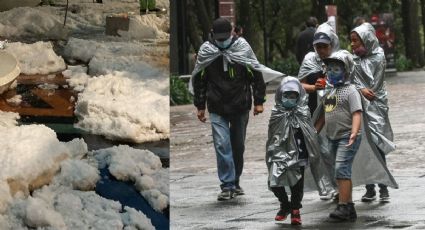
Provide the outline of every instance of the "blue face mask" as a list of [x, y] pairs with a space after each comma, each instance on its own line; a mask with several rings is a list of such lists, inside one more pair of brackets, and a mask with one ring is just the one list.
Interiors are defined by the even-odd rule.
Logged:
[[283, 97], [282, 99], [283, 105], [284, 107], [289, 109], [293, 108], [297, 106], [297, 100], [299, 99], [295, 98], [297, 99], [291, 99]]
[[327, 66], [327, 75], [329, 83], [335, 87], [343, 85], [345, 81], [345, 71], [343, 66], [339, 64], [331, 63]]
[[219, 48], [225, 49], [229, 47], [232, 41], [232, 36], [229, 37], [229, 38], [224, 41], [221, 41], [215, 40], [216, 43]]

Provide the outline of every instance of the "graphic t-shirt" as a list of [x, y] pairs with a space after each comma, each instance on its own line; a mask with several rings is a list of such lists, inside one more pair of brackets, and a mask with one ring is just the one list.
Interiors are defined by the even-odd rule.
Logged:
[[325, 119], [326, 125], [326, 133], [329, 138], [333, 140], [341, 139], [342, 137], [351, 135], [352, 121], [352, 113], [358, 111], [362, 111], [362, 106], [360, 93], [357, 90], [354, 85], [344, 85], [346, 86], [339, 87], [333, 92], [326, 96], [324, 100]]

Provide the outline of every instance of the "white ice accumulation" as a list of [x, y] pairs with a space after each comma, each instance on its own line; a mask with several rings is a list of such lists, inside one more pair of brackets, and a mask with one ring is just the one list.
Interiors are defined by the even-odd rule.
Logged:
[[40, 42], [42, 41], [31, 44], [27, 44], [19, 42], [12, 43], [8, 43], [5, 50], [14, 55], [18, 61], [21, 73], [29, 75], [38, 74], [47, 74], [64, 70], [66, 67], [64, 60], [54, 52], [52, 44], [49, 42]]
[[75, 113], [79, 119], [77, 126], [92, 133], [101, 135], [114, 140], [124, 140], [138, 143], [169, 138], [169, 88], [168, 78], [164, 71], [154, 68], [143, 61], [146, 48], [139, 43], [89, 41], [80, 39], [71, 39], [65, 49], [65, 55], [69, 58], [89, 62], [89, 70], [82, 67], [71, 67], [62, 73], [68, 78], [67, 82], [77, 91], [81, 92], [78, 96]]
[[9, 112], [5, 112], [0, 110], [0, 131], [2, 127], [3, 128], [8, 128], [13, 127], [17, 125], [17, 120], [20, 117], [18, 113]]
[[[86, 143], [81, 139], [76, 139], [65, 143], [58, 140], [53, 130], [41, 125], [32, 125], [16, 126], [17, 114], [0, 112], [0, 119], [5, 125], [0, 126], [0, 180], [0, 229], [4, 230], [25, 229], [93, 229], [104, 230], [127, 229], [143, 229], [150, 230], [155, 229], [150, 220], [142, 213], [130, 207], [124, 207], [118, 202], [103, 198], [92, 191], [100, 177], [97, 167], [97, 163], [88, 164], [87, 159], [82, 157], [88, 152]], [[146, 154], [144, 167], [153, 171], [160, 166], [152, 155]], [[32, 194], [28, 192], [34, 181], [44, 181], [43, 187], [33, 187]], [[129, 158], [124, 154], [123, 160], [127, 162]], [[115, 158], [120, 156], [115, 156], [113, 161], [120, 161]], [[139, 156], [136, 160], [142, 160]]]
[[34, 39], [43, 39], [47, 38], [52, 39], [58, 39], [63, 38], [66, 34], [66, 29], [63, 28], [63, 19], [61, 16], [40, 10], [40, 8], [21, 7], [19, 8], [15, 8], [11, 10], [3, 12], [0, 12], [0, 35], [3, 37], [28, 37]]
[[93, 155], [99, 162], [100, 167], [104, 167], [109, 166], [109, 171], [116, 179], [124, 181], [133, 181], [141, 194], [155, 210], [160, 211], [166, 208], [169, 204], [169, 170], [163, 168], [159, 157], [147, 150], [141, 150], [132, 148], [124, 145], [120, 145], [106, 149], [99, 150], [92, 153]]
[[82, 229], [105, 230], [130, 229], [151, 230], [155, 229], [150, 220], [142, 213], [130, 207], [124, 207], [118, 202], [106, 199], [101, 197], [92, 191], [87, 192], [75, 190], [71, 190], [65, 187], [61, 187], [53, 185], [38, 190], [31, 196], [26, 199], [14, 199], [11, 203], [7, 211], [4, 216], [0, 215], [0, 228], [6, 230], [11, 229], [31, 229], [26, 227], [41, 229]]

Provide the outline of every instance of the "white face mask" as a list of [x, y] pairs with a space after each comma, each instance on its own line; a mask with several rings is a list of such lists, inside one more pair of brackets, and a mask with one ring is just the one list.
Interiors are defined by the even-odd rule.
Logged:
[[224, 49], [228, 48], [231, 43], [233, 36], [230, 36], [229, 38], [224, 41], [220, 41], [216, 40], [215, 41], [218, 47]]

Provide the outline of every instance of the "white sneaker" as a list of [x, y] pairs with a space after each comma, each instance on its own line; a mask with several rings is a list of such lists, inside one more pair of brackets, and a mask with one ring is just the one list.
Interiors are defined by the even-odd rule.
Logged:
[[334, 191], [330, 192], [328, 194], [322, 195], [320, 197], [321, 200], [330, 200], [337, 196], [338, 196], [338, 192]]

